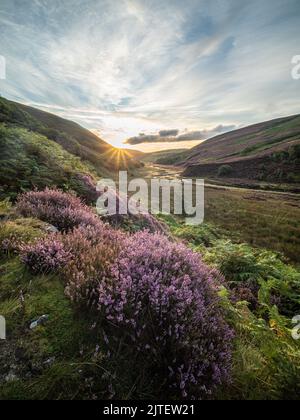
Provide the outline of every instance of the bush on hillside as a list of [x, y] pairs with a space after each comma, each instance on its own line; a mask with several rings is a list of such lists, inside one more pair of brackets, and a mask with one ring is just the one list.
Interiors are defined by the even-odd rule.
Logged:
[[61, 231], [69, 231], [79, 226], [96, 226], [101, 222], [97, 216], [88, 206], [84, 205], [80, 199], [69, 193], [64, 193], [59, 190], [53, 189], [54, 190], [47, 189], [43, 191], [37, 191], [25, 193], [18, 197], [16, 209], [23, 217], [34, 217], [51, 224], [58, 228]]
[[22, 247], [21, 260], [33, 274], [43, 274], [58, 273], [71, 259], [72, 255], [64, 249], [63, 243], [59, 239], [56, 235], [52, 235], [49, 237], [41, 240], [33, 244], [27, 245]]
[[219, 167], [218, 172], [218, 177], [226, 177], [231, 175], [233, 171], [233, 168], [229, 165], [221, 165], [223, 166]]
[[[152, 233], [160, 233], [164, 234], [168, 236], [169, 232], [168, 227], [151, 214], [146, 212], [141, 211], [136, 214], [131, 214], [130, 212], [127, 214], [120, 214], [120, 206], [122, 205], [126, 208], [127, 204], [124, 198], [118, 194], [113, 191], [109, 192], [114, 195], [116, 200], [116, 215], [103, 215], [103, 219], [107, 221], [110, 225], [117, 229], [120, 228], [126, 231], [133, 233], [144, 230], [147, 230]], [[139, 203], [136, 201], [136, 207], [139, 208]]]
[[[141, 232], [125, 239], [116, 261], [110, 269], [110, 275], [104, 274], [93, 292], [93, 299], [97, 296], [98, 310], [106, 322], [107, 335], [116, 341], [121, 335], [133, 352], [137, 363], [141, 362], [141, 369], [153, 372], [153, 385], [161, 387], [167, 377], [169, 392], [186, 397], [204, 398], [211, 394], [217, 386], [228, 380], [231, 351], [230, 352], [232, 334], [224, 320], [219, 304], [216, 288], [220, 278], [219, 274], [202, 263], [198, 255], [189, 250], [183, 245], [172, 243], [162, 235], [152, 235], [146, 232]], [[83, 294], [82, 301], [87, 298]], [[109, 348], [112, 353], [115, 348]]]
[[229, 288], [233, 291], [233, 300], [247, 300], [251, 305], [251, 309], [266, 308], [276, 305], [282, 315], [292, 317], [300, 311], [300, 273], [293, 267], [283, 262], [281, 256], [272, 252], [253, 248], [245, 244], [235, 244], [230, 241], [217, 241], [212, 248], [208, 249], [205, 254], [205, 261], [209, 264], [215, 266], [223, 275]]

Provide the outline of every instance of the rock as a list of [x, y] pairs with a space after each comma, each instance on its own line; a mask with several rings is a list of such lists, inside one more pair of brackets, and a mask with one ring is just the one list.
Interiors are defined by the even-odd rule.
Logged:
[[42, 316], [36, 320], [32, 321], [30, 325], [30, 329], [32, 330], [36, 328], [41, 325], [44, 325], [49, 319], [49, 315], [44, 315]]
[[47, 225], [46, 227], [45, 225], [45, 231], [48, 233], [59, 233], [59, 231], [55, 226], [51, 225]]
[[12, 372], [8, 372], [10, 373], [5, 377], [5, 381], [8, 382], [12, 382], [17, 380], [18, 379], [16, 375]]
[[56, 357], [52, 357], [48, 359], [43, 363], [46, 367], [48, 367], [52, 366], [55, 362], [56, 361]]

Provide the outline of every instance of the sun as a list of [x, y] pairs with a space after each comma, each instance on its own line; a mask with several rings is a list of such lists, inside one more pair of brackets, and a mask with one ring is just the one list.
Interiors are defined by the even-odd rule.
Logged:
[[117, 169], [127, 169], [129, 165], [129, 161], [131, 161], [132, 157], [130, 153], [126, 150], [125, 149], [117, 148], [113, 147], [112, 150], [107, 151], [104, 155], [104, 157], [113, 162], [117, 167]]

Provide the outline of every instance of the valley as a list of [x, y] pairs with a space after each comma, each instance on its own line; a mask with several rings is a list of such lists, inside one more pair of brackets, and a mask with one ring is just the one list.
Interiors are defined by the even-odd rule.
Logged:
[[[212, 180], [207, 179], [205, 183], [205, 222], [210, 223], [225, 231], [227, 237], [238, 242], [246, 242], [254, 246], [271, 249], [282, 253], [296, 263], [300, 264], [299, 250], [300, 246], [300, 195], [296, 193], [236, 187], [228, 185], [215, 185]], [[173, 166], [162, 166], [155, 164], [149, 164], [137, 172], [141, 176], [148, 180], [157, 177], [161, 179], [179, 179], [183, 176], [180, 168]]]
[[154, 153], [142, 158], [143, 162], [165, 165], [173, 165], [183, 172], [183, 176], [203, 178], [216, 184], [259, 189], [266, 189], [296, 192], [300, 192], [300, 117], [297, 115], [265, 122], [246, 127], [217, 136], [204, 141], [192, 149], [179, 151], [173, 150]]

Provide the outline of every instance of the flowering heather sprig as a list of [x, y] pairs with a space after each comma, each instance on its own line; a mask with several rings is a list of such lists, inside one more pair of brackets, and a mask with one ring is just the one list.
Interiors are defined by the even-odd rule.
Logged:
[[114, 230], [107, 225], [101, 223], [96, 227], [79, 228], [70, 233], [62, 236], [62, 240], [66, 251], [70, 253], [73, 257], [64, 269], [64, 277], [67, 282], [65, 293], [75, 303], [80, 306], [91, 309], [97, 307], [98, 297], [98, 287], [101, 282], [110, 282], [111, 274], [111, 267], [115, 262], [119, 254], [126, 235], [118, 231]]
[[183, 245], [171, 242], [161, 234], [152, 235], [143, 231], [125, 240], [117, 261], [111, 268], [112, 277], [104, 277], [98, 283], [96, 294], [98, 298], [98, 309], [109, 323], [115, 326], [112, 334], [117, 333], [116, 325], [122, 333], [126, 333], [137, 356], [141, 355], [144, 364], [149, 363], [157, 374], [162, 374], [163, 378], [168, 377], [170, 386], [175, 388], [184, 397], [193, 397], [200, 398], [211, 394], [216, 387], [228, 379], [231, 356], [231, 344], [232, 334], [223, 317], [216, 291], [216, 283], [219, 278], [219, 274], [202, 263], [198, 255], [189, 250]]
[[99, 222], [99, 219], [88, 206], [84, 205], [80, 199], [71, 194], [62, 192], [58, 190], [53, 190], [47, 189], [43, 191], [39, 191], [29, 192], [19, 196], [17, 204], [17, 210], [23, 217], [34, 217], [51, 224], [58, 228], [61, 231], [68, 231], [79, 226], [97, 226]]
[[23, 246], [21, 253], [21, 259], [23, 263], [27, 266], [32, 273], [37, 274], [44, 274], [57, 273], [70, 261], [72, 257], [71, 253], [65, 250], [62, 242], [59, 238], [59, 235], [52, 235], [48, 237], [43, 239], [42, 239], [35, 243], [30, 245]]
[[0, 244], [0, 251], [5, 254], [16, 253], [17, 255], [23, 245], [23, 243], [19, 240], [16, 238], [12, 236], [3, 240]]
[[90, 175], [78, 173], [76, 177], [76, 181], [80, 184], [79, 185], [80, 196], [83, 197], [84, 201], [89, 204], [95, 204], [100, 194], [97, 190], [96, 185], [94, 181]]

